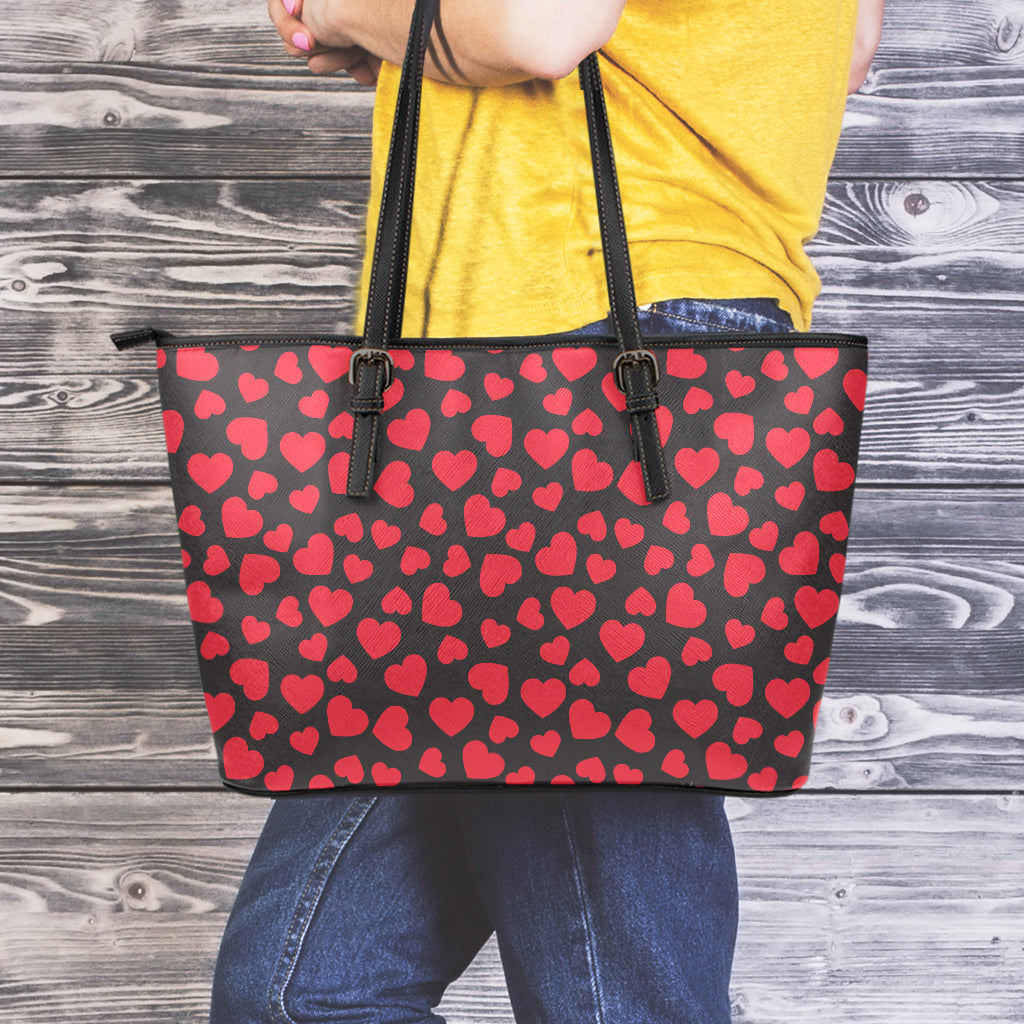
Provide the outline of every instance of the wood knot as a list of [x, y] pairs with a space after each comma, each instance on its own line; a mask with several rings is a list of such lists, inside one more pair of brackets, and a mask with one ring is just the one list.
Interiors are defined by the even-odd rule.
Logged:
[[21, 292], [25, 290], [27, 286], [24, 280], [17, 279], [12, 282], [11, 286], [13, 290], [17, 292]]
[[120, 125], [122, 119], [120, 114], [113, 110], [108, 110], [104, 115], [102, 120], [105, 126], [112, 127]]
[[917, 217], [922, 215], [927, 212], [931, 205], [926, 196], [920, 193], [912, 193], [904, 198], [904, 209], [910, 216]]
[[995, 43], [998, 50], [1004, 53], [1011, 51], [1020, 41], [1022, 30], [1021, 23], [1008, 14], [999, 23], [996, 30]]

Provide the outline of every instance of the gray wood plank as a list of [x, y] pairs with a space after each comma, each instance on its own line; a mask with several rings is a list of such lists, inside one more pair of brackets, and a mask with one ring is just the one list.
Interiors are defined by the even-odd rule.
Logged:
[[[977, 1024], [1005, 1024], [1016, 1019], [1024, 967], [1024, 800], [1019, 796], [803, 795], [767, 802], [732, 797], [727, 801], [737, 852], [743, 905], [732, 992], [735, 1024], [841, 1021], [853, 1024], [961, 1024], [966, 1006]], [[111, 1024], [199, 1024], [204, 1015], [217, 943], [240, 876], [268, 805], [238, 794], [47, 794], [0, 794], [0, 955], [5, 966], [0, 1011], [19, 1024], [59, 1020]], [[462, 978], [449, 989], [440, 1008], [451, 1024], [512, 1024], [493, 939]]]

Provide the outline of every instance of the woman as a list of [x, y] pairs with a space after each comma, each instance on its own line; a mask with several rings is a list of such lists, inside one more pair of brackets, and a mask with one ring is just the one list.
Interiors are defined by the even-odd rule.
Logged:
[[[819, 284], [802, 246], [816, 231], [847, 90], [859, 88], [879, 38], [882, 0], [820, 2], [736, 0], [561, 0], [444, 0], [426, 68], [416, 212], [403, 333], [410, 337], [605, 332], [607, 297], [579, 91], [571, 72], [585, 55], [600, 48], [642, 327], [650, 333], [805, 330]], [[724, 1024], [730, 1019], [728, 988], [736, 932], [738, 896], [733, 850], [722, 797], [701, 792], [532, 789], [498, 793], [325, 793], [285, 798], [274, 805], [242, 885], [220, 950], [212, 1003], [213, 1022], [299, 1021], [410, 1024], [442, 1020], [431, 1010], [494, 932], [518, 1024], [698, 1022]], [[270, 15], [288, 50], [317, 73], [345, 70], [361, 83], [378, 86], [368, 236], [372, 238], [398, 77], [413, 0], [269, 0]]]

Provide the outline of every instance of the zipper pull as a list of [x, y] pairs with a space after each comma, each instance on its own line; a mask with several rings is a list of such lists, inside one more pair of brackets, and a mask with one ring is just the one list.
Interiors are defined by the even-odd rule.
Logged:
[[169, 332], [149, 327], [134, 330], [112, 333], [110, 337], [116, 348], [120, 351], [152, 342], [158, 345], [163, 341], [171, 340], [174, 336]]

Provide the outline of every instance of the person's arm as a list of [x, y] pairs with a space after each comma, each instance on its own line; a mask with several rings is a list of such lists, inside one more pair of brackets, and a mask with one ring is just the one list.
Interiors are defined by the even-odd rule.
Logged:
[[859, 0], [853, 55], [848, 86], [848, 93], [853, 95], [863, 85], [881, 38], [883, 17], [884, 0]]
[[[504, 85], [536, 78], [553, 80], [569, 74], [585, 56], [607, 43], [616, 28], [626, 0], [443, 0], [424, 74], [431, 78], [477, 86]], [[317, 74], [345, 69], [358, 81], [372, 85], [381, 59], [400, 65], [405, 51], [414, 0], [268, 0], [269, 14], [289, 53], [306, 58], [309, 68]]]

